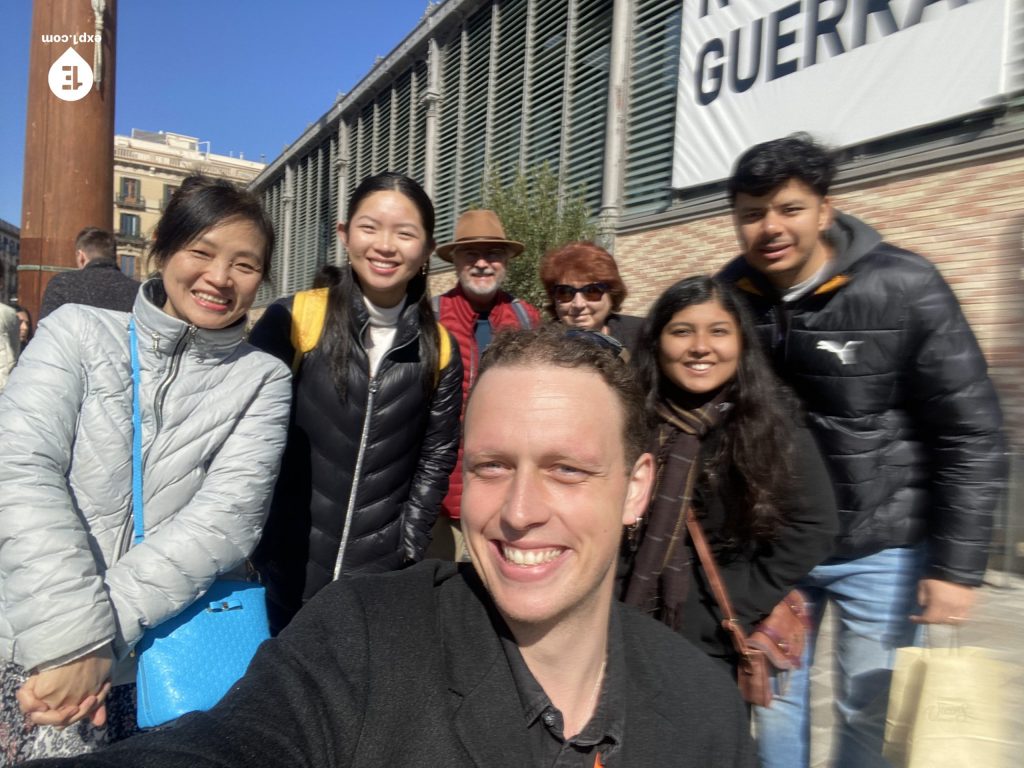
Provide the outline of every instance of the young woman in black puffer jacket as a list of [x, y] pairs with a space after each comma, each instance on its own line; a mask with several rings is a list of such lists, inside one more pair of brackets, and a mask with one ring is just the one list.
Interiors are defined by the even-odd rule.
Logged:
[[322, 335], [305, 355], [293, 329], [302, 314], [293, 298], [272, 304], [252, 332], [252, 342], [294, 366], [295, 391], [289, 439], [269, 520], [255, 558], [266, 583], [273, 630], [280, 631], [304, 602], [342, 574], [395, 570], [422, 558], [456, 458], [461, 402], [462, 361], [452, 339], [433, 317], [425, 271], [433, 245], [434, 212], [429, 198], [416, 182], [400, 174], [386, 173], [366, 178], [354, 192], [348, 206], [349, 220], [337, 227], [350, 259], [338, 283], [327, 289]]

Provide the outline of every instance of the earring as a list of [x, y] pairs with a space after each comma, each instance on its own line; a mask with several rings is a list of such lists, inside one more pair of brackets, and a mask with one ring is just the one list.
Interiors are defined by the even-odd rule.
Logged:
[[638, 545], [638, 541], [643, 519], [643, 516], [637, 515], [633, 523], [625, 527], [627, 540], [632, 550], [634, 551]]
[[423, 266], [422, 266], [420, 271], [423, 276], [426, 277], [429, 275], [429, 256], [424, 262]]

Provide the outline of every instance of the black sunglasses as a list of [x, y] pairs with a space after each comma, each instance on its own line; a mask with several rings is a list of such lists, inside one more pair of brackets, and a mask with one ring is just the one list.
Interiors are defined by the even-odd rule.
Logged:
[[559, 303], [568, 303], [572, 301], [577, 293], [581, 293], [586, 301], [595, 302], [601, 300], [604, 294], [610, 291], [610, 286], [603, 282], [594, 282], [578, 288], [574, 286], [565, 284], [558, 284], [552, 287], [552, 295], [554, 300]]

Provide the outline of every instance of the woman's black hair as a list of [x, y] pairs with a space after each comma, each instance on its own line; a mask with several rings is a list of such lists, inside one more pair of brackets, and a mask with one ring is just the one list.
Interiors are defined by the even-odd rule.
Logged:
[[663, 374], [658, 361], [661, 332], [677, 313], [690, 306], [716, 301], [733, 317], [738, 326], [741, 347], [736, 376], [726, 387], [725, 398], [732, 405], [722, 415], [721, 437], [715, 455], [706, 457], [701, 482], [725, 498], [727, 519], [725, 535], [737, 543], [751, 539], [770, 539], [785, 516], [782, 507], [792, 490], [793, 436], [799, 416], [799, 405], [794, 395], [776, 378], [760, 345], [751, 315], [734, 288], [709, 276], [696, 276], [679, 281], [670, 287], [657, 299], [645, 319], [634, 360], [647, 391], [647, 407], [652, 416], [657, 399], [679, 392]]
[[195, 174], [184, 179], [171, 198], [155, 229], [148, 257], [159, 270], [173, 255], [214, 227], [230, 219], [243, 219], [252, 223], [263, 237], [264, 243], [262, 280], [266, 281], [269, 277], [275, 238], [273, 225], [258, 196], [225, 180]]
[[18, 313], [24, 313], [28, 320], [28, 334], [26, 339], [22, 346], [22, 348], [33, 338], [33, 319], [29, 310], [25, 307], [16, 303], [13, 306], [17, 314]]
[[[358, 290], [358, 279], [351, 268], [347, 266], [341, 270], [340, 280], [329, 288], [327, 315], [320, 344], [321, 350], [328, 360], [332, 379], [340, 397], [344, 399], [347, 393], [348, 363], [353, 336], [351, 309], [353, 291]], [[348, 201], [347, 214], [350, 221], [364, 200], [372, 194], [381, 191], [397, 192], [410, 200], [419, 212], [427, 238], [425, 268], [429, 263], [429, 258], [434, 246], [435, 215], [433, 205], [429, 197], [419, 184], [408, 176], [392, 172], [385, 172], [364, 178]], [[433, 393], [437, 376], [439, 333], [431, 304], [426, 270], [416, 273], [406, 287], [407, 301], [416, 301], [419, 322], [423, 388], [428, 397]]]

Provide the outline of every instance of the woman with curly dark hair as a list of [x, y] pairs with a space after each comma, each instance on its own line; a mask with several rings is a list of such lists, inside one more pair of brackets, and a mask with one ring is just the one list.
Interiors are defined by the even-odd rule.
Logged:
[[758, 344], [751, 318], [731, 287], [701, 275], [671, 285], [654, 304], [645, 321], [634, 360], [648, 389], [648, 413], [657, 422], [656, 443], [652, 448], [658, 463], [658, 485], [641, 531], [632, 532], [632, 565], [627, 577], [624, 599], [663, 621], [709, 653], [735, 667], [736, 661], [731, 639], [721, 624], [723, 617], [686, 530], [684, 512], [691, 503], [712, 550], [737, 617], [748, 636], [801, 577], [828, 555], [837, 529], [836, 511], [830, 480], [812, 437], [803, 425], [796, 398], [776, 380]]

